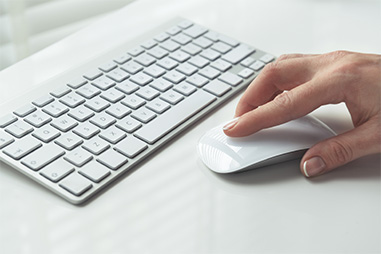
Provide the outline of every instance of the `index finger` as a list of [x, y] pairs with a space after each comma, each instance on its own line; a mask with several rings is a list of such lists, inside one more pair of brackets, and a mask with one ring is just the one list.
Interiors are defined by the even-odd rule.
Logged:
[[235, 115], [237, 117], [262, 105], [270, 101], [285, 90], [289, 90], [306, 82], [312, 78], [314, 74], [314, 55], [305, 55], [297, 54], [295, 55], [283, 55], [274, 62], [267, 65], [265, 67], [258, 76], [258, 77], [253, 80], [241, 98], [236, 108]]

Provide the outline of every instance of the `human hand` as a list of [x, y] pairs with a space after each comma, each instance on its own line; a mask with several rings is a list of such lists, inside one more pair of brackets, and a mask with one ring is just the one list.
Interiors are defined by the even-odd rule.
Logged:
[[281, 124], [308, 114], [322, 105], [344, 102], [348, 109], [352, 119], [354, 129], [339, 135], [320, 142], [309, 149], [303, 157], [300, 164], [301, 172], [307, 177], [320, 175], [358, 158], [367, 155], [381, 152], [381, 55], [356, 53], [343, 51], [338, 51], [321, 55], [307, 55], [299, 54], [283, 55], [274, 62], [267, 65], [247, 89], [238, 103], [235, 114], [236, 118], [224, 126], [225, 134], [232, 137], [242, 137], [266, 128]]

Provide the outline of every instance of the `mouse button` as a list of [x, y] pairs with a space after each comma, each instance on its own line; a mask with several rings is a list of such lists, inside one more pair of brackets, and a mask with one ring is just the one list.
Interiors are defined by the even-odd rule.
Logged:
[[229, 173], [241, 167], [243, 160], [239, 155], [234, 149], [234, 148], [227, 145], [227, 137], [222, 131], [218, 131], [223, 128], [215, 128], [204, 134], [200, 139], [198, 143], [198, 153], [200, 157], [206, 166], [212, 170], [219, 173]]

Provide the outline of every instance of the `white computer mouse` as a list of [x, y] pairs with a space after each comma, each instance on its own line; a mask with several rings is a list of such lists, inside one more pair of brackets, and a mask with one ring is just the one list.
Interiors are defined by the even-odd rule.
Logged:
[[198, 145], [198, 152], [201, 159], [205, 165], [213, 171], [219, 173], [231, 173], [244, 171], [273, 164], [291, 160], [301, 158], [307, 149], [318, 142], [336, 135], [336, 133], [325, 124], [313, 116], [308, 115], [281, 125], [262, 130], [252, 135], [240, 138], [234, 138], [226, 136], [223, 131], [224, 123], [218, 126], [205, 133], [200, 139]]

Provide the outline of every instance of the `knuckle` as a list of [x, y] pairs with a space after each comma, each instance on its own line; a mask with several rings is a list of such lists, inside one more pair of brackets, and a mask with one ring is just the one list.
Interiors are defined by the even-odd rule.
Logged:
[[290, 95], [290, 92], [283, 92], [275, 97], [273, 101], [277, 107], [288, 108], [292, 106], [292, 99]]
[[325, 54], [333, 60], [337, 60], [347, 56], [351, 53], [350, 52], [343, 50], [339, 50], [335, 51]]
[[353, 150], [351, 146], [343, 142], [335, 140], [334, 139], [331, 143], [330, 141], [330, 147], [329, 151], [331, 151], [331, 156], [333, 165], [334, 164], [343, 164], [348, 162], [352, 160], [353, 158]]
[[277, 76], [280, 71], [279, 61], [275, 61], [270, 63], [265, 66], [261, 73], [261, 75], [266, 75], [264, 76], [272, 77]]
[[277, 59], [277, 61], [282, 61], [288, 59], [289, 59], [290, 55], [288, 54], [284, 54], [280, 55]]

